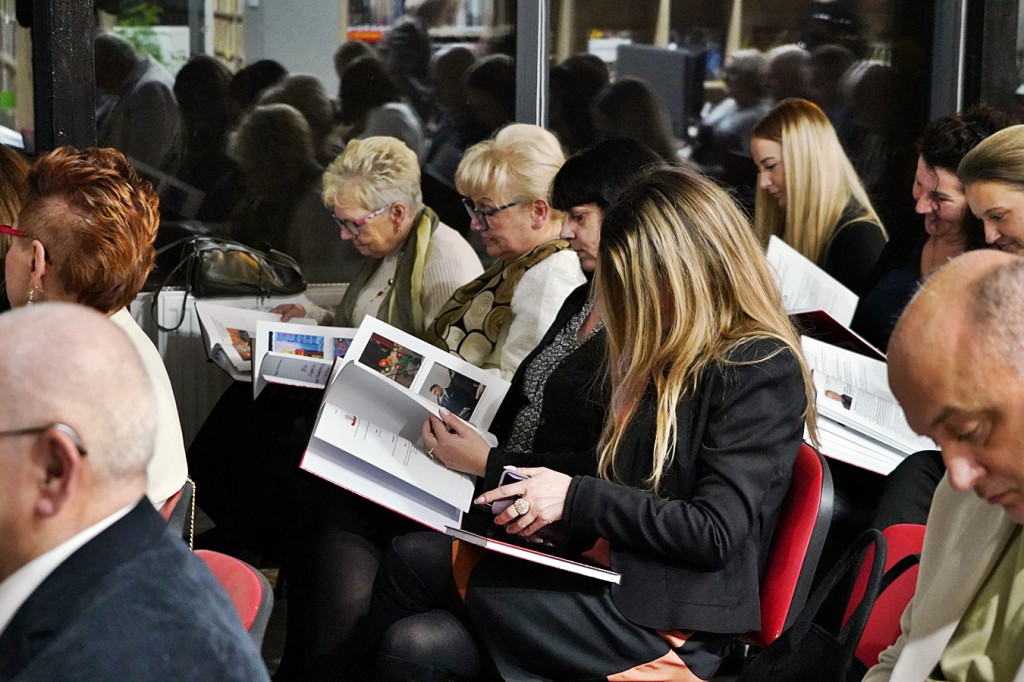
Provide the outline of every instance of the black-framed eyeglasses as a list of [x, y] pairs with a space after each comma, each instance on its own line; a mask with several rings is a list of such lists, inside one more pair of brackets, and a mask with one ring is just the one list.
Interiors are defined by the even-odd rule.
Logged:
[[28, 435], [37, 433], [41, 433], [50, 429], [58, 430], [68, 436], [72, 441], [81, 456], [86, 456], [87, 452], [80, 438], [75, 430], [71, 427], [65, 424], [58, 422], [54, 422], [45, 425], [25, 428], [0, 431], [0, 437]]
[[390, 204], [373, 212], [358, 220], [352, 220], [339, 218], [333, 210], [329, 211], [336, 224], [339, 228], [343, 228], [347, 230], [354, 236], [358, 237], [360, 232], [360, 228], [368, 222], [391, 208], [394, 204]]
[[43, 246], [45, 259], [48, 261], [50, 260], [49, 251], [39, 238], [35, 235], [13, 227], [12, 226], [0, 224], [0, 233], [18, 237], [23, 237], [38, 241]]
[[477, 209], [473, 201], [470, 197], [462, 197], [462, 202], [471, 219], [476, 219], [484, 230], [490, 229], [488, 219], [501, 211], [527, 202], [522, 200], [511, 202], [501, 206], [485, 210]]

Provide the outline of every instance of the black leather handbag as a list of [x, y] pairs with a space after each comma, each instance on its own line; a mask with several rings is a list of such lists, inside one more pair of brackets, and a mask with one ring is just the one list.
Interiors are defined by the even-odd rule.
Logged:
[[[165, 254], [178, 252], [177, 264], [169, 269], [156, 288], [152, 303], [154, 311], [160, 291], [166, 286], [182, 286], [185, 290], [185, 299], [191, 293], [194, 297], [243, 296], [251, 295], [260, 297], [293, 295], [304, 291], [308, 287], [297, 262], [286, 254], [273, 250], [265, 252], [228, 239], [207, 235], [192, 235], [173, 241], [157, 249], [157, 262], [168, 260]], [[183, 301], [181, 318], [174, 327], [159, 327], [165, 331], [173, 331], [182, 325], [186, 308]]]
[[[877, 598], [891, 582], [918, 561], [919, 555], [907, 556], [885, 572], [886, 542], [881, 532], [870, 528], [857, 538], [838, 560], [818, 585], [793, 623], [782, 635], [752, 659], [737, 678], [737, 682], [859, 682], [867, 672], [865, 665], [855, 657], [855, 652]], [[847, 577], [855, 576], [862, 564], [865, 550], [873, 544], [875, 551], [863, 598], [837, 635], [812, 622], [831, 595], [851, 584]]]

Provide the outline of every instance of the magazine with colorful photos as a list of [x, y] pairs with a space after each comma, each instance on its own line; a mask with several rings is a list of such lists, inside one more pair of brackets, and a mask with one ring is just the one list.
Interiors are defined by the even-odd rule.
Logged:
[[903, 411], [889, 388], [886, 363], [806, 336], [801, 338], [803, 350], [815, 384], [819, 436], [822, 454], [886, 475], [907, 455], [920, 450], [937, 449], [934, 442], [913, 432], [907, 423]]
[[[252, 349], [251, 340], [255, 337], [257, 321], [280, 321], [280, 315], [266, 311], [228, 306], [197, 299], [194, 304], [209, 358], [228, 373], [235, 381], [252, 381]], [[305, 318], [295, 318], [292, 323], [307, 326], [316, 326], [316, 320]]]
[[326, 386], [335, 359], [344, 358], [357, 332], [357, 328], [318, 326], [311, 328], [306, 324], [283, 323], [279, 321], [257, 320], [253, 346], [252, 375], [254, 401], [269, 384], [306, 388], [321, 389]]
[[[337, 361], [300, 468], [435, 530], [500, 553], [606, 581], [618, 582], [620, 575], [578, 557], [565, 557], [559, 550], [476, 533], [461, 528], [464, 514], [470, 510], [474, 494], [475, 477], [449, 469], [428, 454], [422, 439], [422, 425], [430, 414], [436, 414], [440, 406], [417, 393], [415, 387], [423, 387], [430, 362], [453, 364], [453, 369], [470, 370], [418, 342], [414, 349], [400, 344], [404, 358], [412, 351], [414, 359], [396, 370], [391, 362], [373, 367], [358, 360], [361, 351], [373, 350], [374, 335], [396, 341], [393, 331], [365, 336], [366, 345], [352, 344], [348, 357]], [[507, 388], [503, 381], [492, 376], [486, 388], [504, 395]], [[410, 373], [415, 374], [409, 387], [404, 385]], [[484, 436], [493, 447], [496, 441], [488, 434]]]

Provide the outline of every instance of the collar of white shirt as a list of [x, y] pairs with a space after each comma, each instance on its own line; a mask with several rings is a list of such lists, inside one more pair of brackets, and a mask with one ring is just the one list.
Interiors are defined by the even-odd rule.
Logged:
[[77, 550], [109, 527], [129, 513], [136, 505], [130, 504], [82, 531], [54, 548], [27, 563], [12, 574], [0, 584], [0, 636], [18, 610], [37, 588], [54, 570]]

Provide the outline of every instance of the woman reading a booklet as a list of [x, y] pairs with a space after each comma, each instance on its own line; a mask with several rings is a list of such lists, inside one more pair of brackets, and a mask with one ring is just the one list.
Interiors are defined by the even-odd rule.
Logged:
[[759, 172], [755, 200], [755, 231], [766, 245], [772, 235], [780, 238], [856, 294], [861, 295], [870, 284], [869, 276], [886, 242], [886, 234], [859, 177], [848, 159], [828, 118], [814, 103], [802, 99], [790, 98], [778, 102], [751, 130], [751, 154]]
[[335, 159], [323, 174], [323, 199], [340, 233], [340, 239], [351, 242], [366, 261], [353, 278], [333, 315], [327, 310], [286, 303], [274, 309], [286, 321], [294, 317], [314, 316], [320, 321], [343, 327], [357, 327], [365, 315], [374, 316], [413, 335], [420, 336], [452, 293], [482, 272], [480, 262], [468, 242], [452, 228], [440, 222], [433, 210], [423, 205], [417, 155], [402, 142], [392, 137], [372, 137], [349, 142], [344, 152]]
[[[530, 465], [558, 460], [560, 470], [594, 474], [597, 460], [591, 454], [599, 439], [607, 408], [609, 387], [604, 375], [605, 334], [600, 310], [593, 305], [588, 282], [570, 293], [547, 333], [518, 367], [506, 397], [489, 428], [500, 442], [493, 450], [470, 426], [458, 420], [448, 420], [453, 432], [435, 444], [431, 454], [455, 470], [486, 474], [477, 485], [478, 493], [496, 487], [504, 464]], [[349, 499], [335, 506], [309, 545], [311, 560], [300, 572], [289, 572], [290, 589], [310, 579], [307, 569], [316, 575], [316, 594], [289, 600], [289, 623], [327, 623], [311, 634], [316, 644], [288, 636], [288, 669], [297, 672], [298, 658], [307, 658], [307, 676], [347, 674], [359, 658], [362, 630], [357, 626], [365, 618], [378, 560], [397, 531], [408, 532], [411, 526], [390, 511], [361, 500]], [[600, 246], [600, 223], [618, 193], [646, 167], [661, 162], [654, 152], [634, 140], [620, 139], [604, 142], [569, 159], [558, 172], [551, 187], [551, 205], [563, 213], [562, 232], [585, 272], [593, 272]]]
[[658, 168], [647, 173], [625, 192], [603, 221], [595, 280], [595, 299], [605, 312], [611, 400], [592, 475], [568, 475], [543, 467], [518, 469], [526, 478], [480, 495], [479, 503], [516, 498], [494, 521], [509, 533], [530, 537], [556, 521], [578, 536], [604, 539], [594, 547], [622, 577], [618, 587], [490, 552], [472, 569], [464, 604], [456, 591], [449, 538], [435, 533], [416, 533], [396, 539], [377, 574], [368, 634], [377, 644], [374, 679], [441, 679], [485, 675], [492, 661], [504, 679], [604, 678], [643, 665], [662, 679], [706, 679], [714, 673], [728, 644], [737, 634], [758, 629], [760, 572], [788, 486], [807, 417], [813, 433], [812, 385], [770, 269], [738, 208], [723, 190], [691, 170]]

